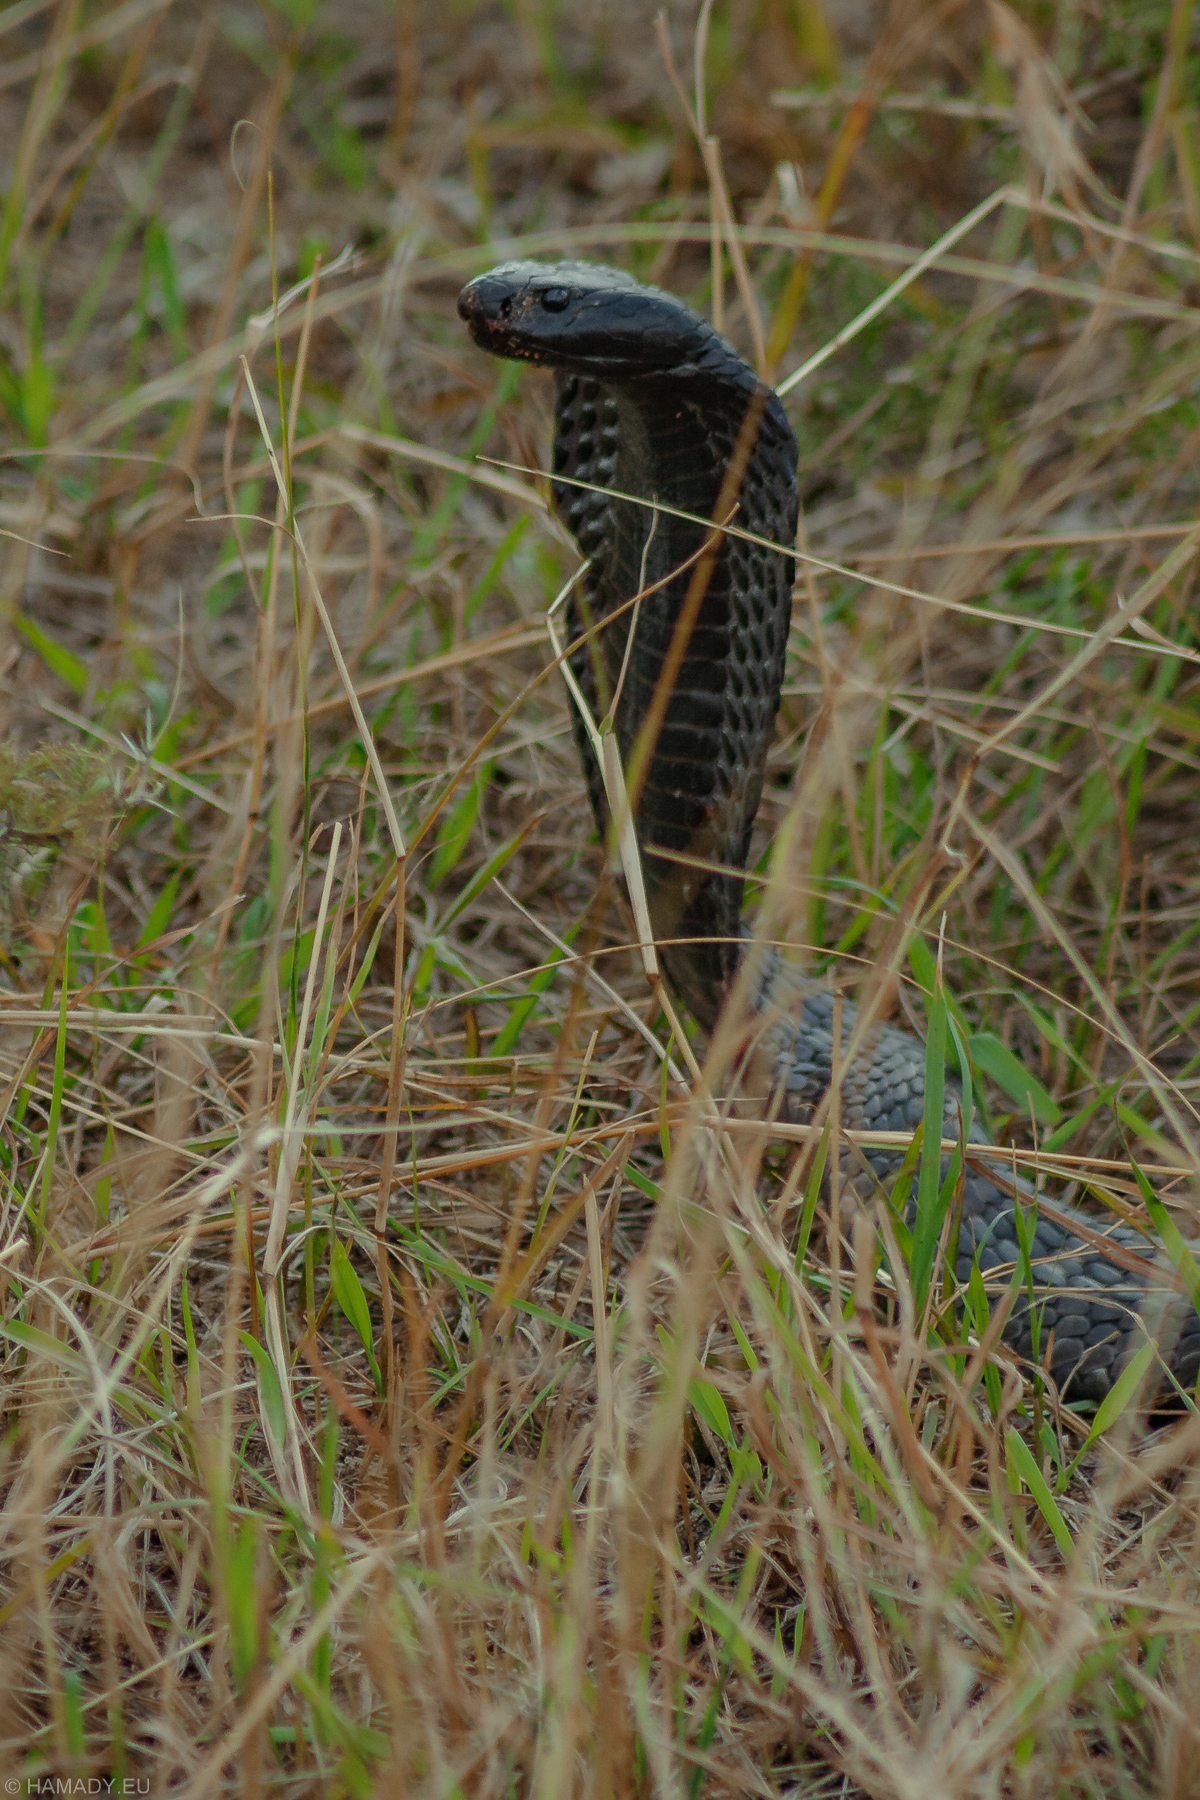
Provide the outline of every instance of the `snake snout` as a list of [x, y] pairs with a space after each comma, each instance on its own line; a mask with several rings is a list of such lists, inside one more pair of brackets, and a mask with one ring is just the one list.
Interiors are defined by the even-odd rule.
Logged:
[[478, 329], [487, 322], [490, 311], [485, 293], [478, 282], [473, 282], [466, 285], [458, 295], [457, 310], [460, 317], [467, 325], [473, 337]]
[[507, 271], [496, 271], [477, 277], [461, 290], [457, 304], [458, 313], [467, 325], [472, 338], [479, 347], [495, 355], [536, 361], [536, 346], [528, 341], [530, 334], [524, 322], [531, 309], [531, 297], [526, 287], [503, 278]]

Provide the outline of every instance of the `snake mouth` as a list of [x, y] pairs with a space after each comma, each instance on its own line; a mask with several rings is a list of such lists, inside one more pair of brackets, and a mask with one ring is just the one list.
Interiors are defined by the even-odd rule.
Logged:
[[539, 309], [537, 294], [498, 284], [485, 275], [468, 284], [460, 293], [456, 307], [476, 346], [495, 356], [538, 364], [556, 361], [549, 348], [540, 342], [531, 316]]
[[463, 287], [458, 297], [457, 308], [459, 316], [466, 324], [473, 340], [482, 348], [494, 354], [503, 352], [503, 344], [508, 333], [513, 304], [512, 294], [489, 294], [486, 278], [482, 278]]

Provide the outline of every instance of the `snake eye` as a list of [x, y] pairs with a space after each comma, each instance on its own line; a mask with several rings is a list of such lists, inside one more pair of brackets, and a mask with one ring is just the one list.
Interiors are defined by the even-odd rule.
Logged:
[[551, 287], [542, 291], [540, 297], [543, 308], [552, 312], [560, 312], [568, 306], [570, 299], [570, 292], [566, 288], [558, 287]]

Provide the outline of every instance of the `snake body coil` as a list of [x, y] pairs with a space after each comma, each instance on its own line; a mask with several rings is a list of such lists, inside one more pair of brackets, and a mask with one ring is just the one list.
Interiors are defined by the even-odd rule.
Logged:
[[[698, 1021], [711, 1030], [743, 955], [742, 878], [780, 696], [791, 607], [792, 560], [732, 534], [715, 536], [695, 521], [713, 519], [791, 549], [797, 522], [796, 443], [780, 402], [726, 341], [675, 298], [604, 266], [521, 262], [503, 265], [467, 284], [458, 307], [477, 344], [496, 355], [548, 366], [556, 372], [554, 491], [557, 508], [591, 566], [570, 605], [571, 639], [590, 634], [572, 656], [573, 671], [595, 719], [613, 711], [617, 743], [631, 781], [652, 926], [672, 985]], [[1100, 1399], [1151, 1330], [1176, 1381], [1193, 1384], [1200, 1366], [1200, 1318], [1180, 1294], [1172, 1266], [1138, 1233], [1059, 1205], [1037, 1218], [1032, 1247], [1035, 1295], [1023, 1292], [1005, 1324], [1004, 1339], [1025, 1357], [1037, 1350], [1069, 1397]], [[787, 1118], [809, 1118], [831, 1083], [834, 1046], [834, 995], [777, 959], [771, 963], [757, 1002], [771, 1075]], [[925, 1050], [909, 1033], [875, 1025], [842, 1073], [841, 1121], [848, 1128], [909, 1131], [924, 1118]], [[1004, 1290], [1021, 1257], [1013, 1193], [967, 1162], [955, 1272], [965, 1282], [976, 1254], [988, 1291]], [[604, 787], [587, 735], [577, 720], [576, 736], [597, 821], [605, 825]], [[868, 1151], [862, 1176], [888, 1184], [904, 1160], [895, 1151]], [[961, 1091], [947, 1075], [945, 1136], [957, 1137]], [[854, 1037], [857, 1008], [843, 1005], [842, 1043]], [[975, 1123], [972, 1141], [989, 1141]]]

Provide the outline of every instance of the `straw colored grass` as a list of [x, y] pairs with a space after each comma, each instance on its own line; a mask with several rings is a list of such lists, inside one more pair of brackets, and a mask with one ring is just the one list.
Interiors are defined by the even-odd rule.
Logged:
[[460, 281], [511, 254], [613, 258], [704, 308], [784, 386], [801, 445], [804, 521], [788, 682], [747, 884], [749, 917], [843, 991], [962, 1042], [999, 1145], [1045, 1192], [1195, 1235], [1200, 937], [1196, 580], [1200, 143], [1186, 91], [1193, 9], [721, 3], [692, 13], [606, 5], [86, 5], [64, 0], [0, 10], [0, 531], [0, 1290], [3, 1368], [0, 1776], [23, 1785], [123, 1779], [148, 1793], [880, 1797], [1191, 1796], [1199, 1791], [1196, 1398], [1154, 1412], [1151, 1358], [1098, 1416], [1013, 1359], [941, 1268], [914, 1282], [892, 1212], [854, 1213], [841, 1191], [837, 1090], [814, 1128], [770, 1129], [721, 1099], [732, 1026], [706, 1046], [648, 975], [638, 918], [592, 829], [547, 611], [577, 562], [546, 506], [547, 383], [477, 355], [453, 316]]

